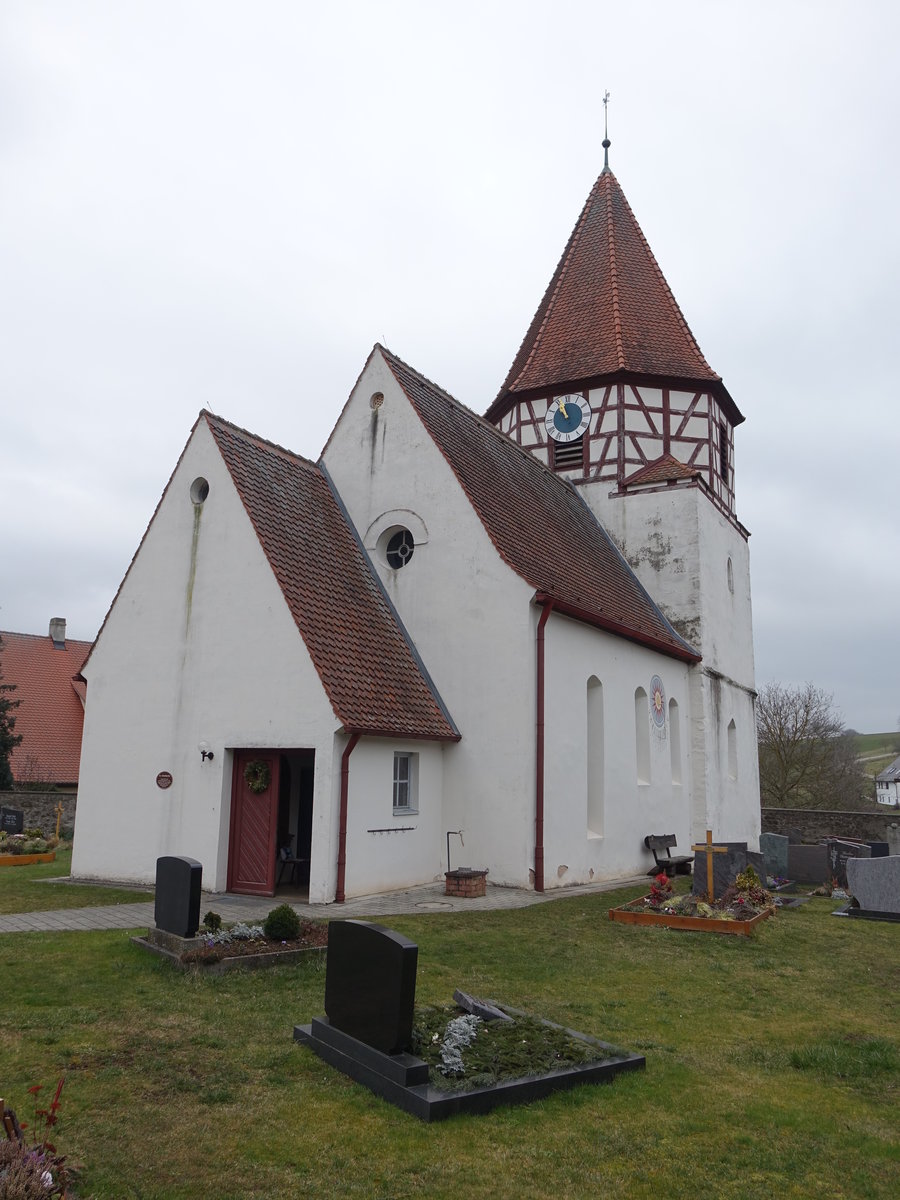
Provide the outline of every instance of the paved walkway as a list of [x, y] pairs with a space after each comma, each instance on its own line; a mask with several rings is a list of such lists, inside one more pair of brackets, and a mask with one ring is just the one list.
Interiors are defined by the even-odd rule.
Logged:
[[[466, 899], [445, 896], [443, 883], [352, 899], [342, 904], [314, 905], [290, 900], [286, 897], [250, 897], [219, 893], [202, 893], [200, 915], [213, 908], [227, 922], [261, 922], [276, 903], [288, 901], [301, 916], [313, 918], [344, 918], [377, 917], [428, 912], [468, 912], [519, 908], [555, 900], [595, 894], [626, 886], [647, 883], [644, 874], [601, 883], [556, 889], [540, 894], [531, 890], [488, 885], [486, 897]], [[116, 905], [63, 909], [0, 916], [0, 934], [35, 931], [66, 931], [139, 928], [154, 926], [154, 905], [152, 901]]]

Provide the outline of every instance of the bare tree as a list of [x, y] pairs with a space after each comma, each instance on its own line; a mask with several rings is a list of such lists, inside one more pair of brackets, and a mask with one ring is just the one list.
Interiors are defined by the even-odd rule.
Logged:
[[857, 760], [855, 740], [845, 729], [830, 694], [812, 684], [794, 687], [770, 683], [761, 689], [757, 701], [757, 715], [761, 800], [764, 806], [834, 809], [870, 807], [870, 783]]

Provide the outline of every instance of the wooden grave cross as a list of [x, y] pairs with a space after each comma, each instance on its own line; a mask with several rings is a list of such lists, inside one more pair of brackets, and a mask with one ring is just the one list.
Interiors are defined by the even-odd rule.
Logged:
[[711, 905], [714, 901], [714, 884], [713, 853], [727, 853], [729, 848], [722, 846], [712, 846], [712, 830], [706, 829], [706, 843], [693, 845], [691, 849], [696, 854], [705, 853], [707, 860], [707, 900]]

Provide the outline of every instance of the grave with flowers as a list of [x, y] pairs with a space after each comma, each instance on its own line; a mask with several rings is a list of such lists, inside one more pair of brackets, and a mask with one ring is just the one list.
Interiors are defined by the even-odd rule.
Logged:
[[483, 1113], [501, 1105], [525, 1103], [580, 1084], [611, 1082], [619, 1072], [644, 1068], [644, 1058], [585, 1035], [489, 1001], [481, 1001], [456, 990], [453, 1005], [415, 1007], [417, 945], [396, 932], [371, 923], [349, 920], [330, 922], [326, 967], [325, 1016], [294, 1028], [294, 1039], [383, 1099], [427, 1122], [460, 1113]]
[[[746, 843], [713, 844], [711, 831], [707, 831], [706, 842], [692, 847], [696, 855], [693, 891], [685, 894], [676, 894], [671, 880], [662, 872], [654, 878], [648, 895], [610, 910], [610, 919], [623, 924], [661, 926], [669, 929], [749, 936], [754, 926], [776, 913], [772, 894], [764, 886], [754, 864], [760, 857], [747, 849]], [[718, 855], [722, 856], [720, 869], [715, 866]]]

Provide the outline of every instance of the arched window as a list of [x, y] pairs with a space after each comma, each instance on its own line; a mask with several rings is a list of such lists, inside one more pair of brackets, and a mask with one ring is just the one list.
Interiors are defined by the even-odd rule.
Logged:
[[603, 687], [595, 675], [588, 679], [586, 693], [587, 735], [586, 741], [587, 773], [587, 827], [589, 835], [603, 836], [605, 751], [604, 737]]
[[636, 765], [637, 783], [642, 784], [650, 784], [650, 745], [649, 710], [647, 692], [640, 686], [635, 692], [635, 727], [636, 749]]
[[670, 699], [668, 707], [669, 717], [669, 731], [671, 774], [671, 780], [674, 785], [681, 785], [682, 779], [680, 720], [680, 713], [678, 704], [674, 699]]
[[735, 722], [733, 718], [729, 723], [727, 730], [728, 775], [729, 779], [736, 780], [738, 776], [736, 729]]

